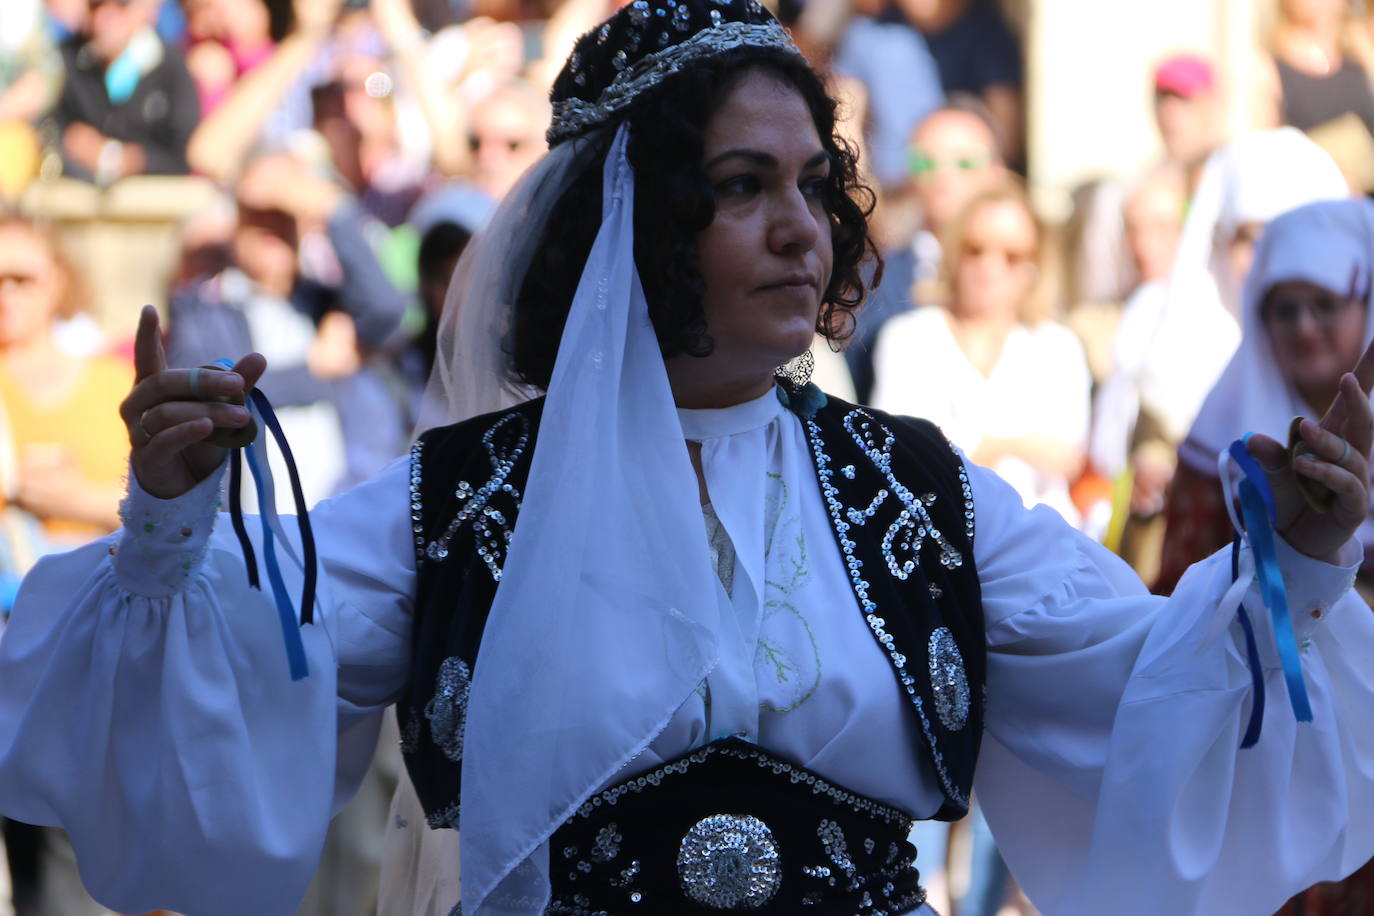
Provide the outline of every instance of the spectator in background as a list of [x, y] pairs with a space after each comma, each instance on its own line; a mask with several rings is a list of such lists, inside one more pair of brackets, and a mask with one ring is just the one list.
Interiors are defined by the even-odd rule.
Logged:
[[67, 174], [102, 184], [136, 174], [187, 174], [186, 147], [200, 115], [196, 90], [180, 52], [164, 44], [152, 27], [157, 11], [157, 0], [93, 0], [83, 36], [68, 40], [61, 47], [65, 81], [55, 112], [61, 135], [61, 150]]
[[188, 46], [186, 54], [187, 65], [196, 83], [203, 117], [213, 112], [227, 97], [239, 79], [269, 58], [275, 50], [271, 13], [265, 0], [185, 0]]
[[[0, 498], [0, 619], [7, 615], [17, 581], [42, 554], [72, 547], [117, 528], [129, 439], [118, 418], [119, 405], [132, 379], [132, 369], [127, 363], [103, 356], [75, 357], [58, 344], [57, 327], [84, 306], [84, 286], [50, 231], [19, 217], [0, 216], [0, 482], [4, 488]], [[69, 843], [61, 830], [6, 823], [3, 831], [14, 873], [15, 904], [24, 912], [68, 916], [94, 916], [107, 913], [84, 893]]]
[[1142, 281], [1127, 300], [1112, 341], [1110, 370], [1095, 396], [1090, 457], [1094, 471], [1115, 483], [1110, 513], [1116, 524], [1110, 527], [1109, 546], [1129, 562], [1145, 582], [1157, 576], [1165, 489], [1173, 474], [1175, 444], [1150, 422], [1139, 423], [1139, 397], [1133, 385], [1144, 359], [1154, 317], [1162, 310], [1169, 276], [1181, 234], [1187, 199], [1186, 179], [1182, 170], [1167, 164], [1147, 173], [1128, 194], [1125, 210], [1126, 237], [1134, 269]]
[[[1096, 381], [1102, 382], [1113, 371], [1112, 347], [1125, 300], [1148, 279], [1139, 274], [1136, 253], [1131, 250], [1125, 218], [1127, 198], [1132, 192], [1129, 182], [1108, 178], [1086, 182], [1073, 191], [1073, 212], [1066, 227], [1067, 322], [1083, 340]], [[1221, 135], [1222, 100], [1211, 65], [1199, 55], [1178, 54], [1161, 61], [1153, 72], [1152, 83], [1155, 119], [1164, 152], [1158, 167], [1183, 174], [1187, 196], [1195, 189], [1208, 156], [1217, 148]]]
[[978, 98], [989, 111], [999, 137], [1004, 158], [1012, 164], [1021, 164], [1024, 153], [1023, 73], [1020, 43], [992, 0], [896, 0], [893, 13], [919, 29], [935, 62], [943, 90], [947, 95], [966, 93]]
[[[201, 279], [172, 295], [168, 358], [180, 365], [206, 364], [226, 352], [262, 351], [272, 367], [258, 384], [274, 404], [295, 451], [306, 496], [312, 502], [332, 494], [347, 474], [340, 410], [344, 409], [341, 382], [355, 373], [361, 364], [358, 346], [380, 347], [396, 329], [407, 300], [388, 280], [359, 229], [360, 213], [357, 201], [330, 182], [317, 178], [291, 155], [269, 153], [250, 162], [237, 189], [239, 220], [231, 245], [233, 265], [215, 276]], [[299, 265], [299, 223], [323, 221], [342, 268], [342, 284], [335, 290], [301, 276]], [[279, 494], [285, 512], [289, 494]]]
[[37, 174], [41, 153], [40, 139], [35, 127], [40, 117], [51, 109], [60, 84], [61, 62], [50, 43], [45, 26], [44, 8], [41, 0], [10, 0], [0, 6], [0, 200], [16, 198], [31, 179]]
[[1185, 177], [1187, 191], [1190, 195], [1197, 186], [1207, 159], [1221, 143], [1223, 102], [1214, 69], [1209, 61], [1197, 54], [1179, 54], [1163, 60], [1154, 70], [1154, 111], [1156, 124], [1164, 147], [1165, 163], [1181, 169]]
[[524, 81], [512, 80], [498, 87], [474, 106], [471, 116], [472, 184], [498, 202], [525, 170], [542, 156], [546, 149], [544, 135], [551, 119], [551, 109], [547, 99]]
[[1278, 21], [1272, 35], [1271, 50], [1277, 86], [1279, 116], [1283, 122], [1304, 131], [1311, 131], [1349, 114], [1356, 116], [1369, 133], [1374, 133], [1374, 90], [1371, 86], [1369, 73], [1356, 57], [1345, 52], [1345, 27], [1350, 5], [1348, 0], [1280, 0]]
[[454, 182], [431, 191], [418, 202], [408, 221], [420, 238], [418, 257], [419, 296], [424, 309], [425, 324], [413, 347], [413, 356], [402, 360], [407, 378], [417, 397], [423, 390], [434, 364], [440, 319], [446, 306], [447, 291], [461, 255], [470, 240], [485, 224], [495, 206], [491, 198], [468, 185]]
[[21, 218], [0, 217], [0, 391], [17, 455], [17, 486], [7, 499], [43, 522], [47, 538], [71, 546], [109, 532], [119, 526], [117, 507], [121, 496], [127, 438], [110, 418], [132, 378], [129, 365], [109, 357], [75, 357], [59, 345], [56, 332], [60, 322], [82, 308], [82, 285], [50, 233]]
[[[469, 177], [472, 166], [470, 110], [492, 91], [534, 67], [526, 68], [526, 38], [517, 24], [478, 17], [442, 29], [431, 38], [425, 33], [409, 0], [372, 0], [370, 11], [386, 43], [406, 91], [414, 95], [432, 138], [434, 166], [445, 176], [455, 178]], [[570, 37], [558, 60], [561, 64], [576, 36], [605, 17], [600, 15]], [[559, 14], [576, 14], [576, 4], [565, 4]], [[544, 41], [557, 43], [557, 38], [546, 31]], [[541, 84], [535, 95], [546, 95], [547, 84]]]
[[294, 130], [310, 127], [312, 116], [309, 84], [343, 4], [343, 0], [294, 0], [291, 28], [269, 56], [244, 73], [194, 131], [186, 154], [193, 169], [225, 185], [238, 175], [254, 146], [280, 144]]
[[1067, 329], [1051, 320], [1040, 267], [1047, 240], [1043, 225], [1034, 214], [1023, 186], [1008, 176], [992, 188], [976, 195], [949, 229], [946, 265], [948, 291], [942, 306], [925, 306], [893, 318], [885, 326], [876, 345], [873, 405], [881, 410], [931, 419], [977, 463], [993, 468], [1018, 490], [1027, 504], [1048, 503], [1072, 522], [1077, 520], [1066, 489], [1081, 468], [1088, 430], [1090, 379], [1080, 343]]
[[401, 224], [419, 196], [429, 172], [428, 159], [413, 155], [403, 145], [396, 112], [396, 83], [386, 63], [356, 44], [338, 49], [329, 80], [312, 91], [313, 127], [327, 143], [330, 164], [369, 215], [391, 228]]
[[864, 87], [867, 117], [864, 134], [870, 157], [867, 168], [880, 187], [886, 190], [897, 190], [907, 180], [907, 145], [915, 128], [942, 105], [944, 97], [938, 70], [921, 34], [905, 21], [883, 21], [867, 15], [858, 15], [852, 19], [840, 38], [835, 51], [833, 66], [836, 71], [858, 80]]
[[995, 127], [977, 101], [966, 96], [951, 99], [950, 105], [931, 114], [916, 129], [907, 148], [908, 179], [901, 193], [883, 205], [881, 239], [885, 263], [882, 284], [871, 292], [857, 319], [856, 332], [845, 352], [859, 402], [867, 402], [873, 390], [873, 347], [883, 323], [919, 304], [930, 304], [929, 293], [939, 277], [941, 266], [941, 241], [970, 200], [1006, 175]]

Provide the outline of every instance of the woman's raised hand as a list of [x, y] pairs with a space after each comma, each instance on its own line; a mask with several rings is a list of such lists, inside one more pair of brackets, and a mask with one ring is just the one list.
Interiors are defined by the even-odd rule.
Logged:
[[141, 487], [156, 498], [169, 499], [183, 495], [222, 464], [227, 449], [205, 442], [216, 427], [245, 427], [252, 420], [247, 408], [213, 399], [247, 395], [266, 369], [266, 359], [255, 352], [241, 358], [231, 372], [167, 368], [156, 309], [146, 305], [140, 317], [135, 344], [135, 384], [119, 409], [131, 441], [131, 467]]
[[[1266, 471], [1276, 499], [1276, 528], [1290, 545], [1312, 557], [1335, 563], [1340, 548], [1351, 538], [1370, 513], [1370, 456], [1374, 425], [1369, 396], [1374, 386], [1374, 342], [1370, 343], [1354, 370], [1341, 378], [1337, 396], [1319, 423], [1304, 418], [1299, 431], [1312, 452], [1290, 462], [1286, 447], [1267, 436], [1255, 435], [1248, 441], [1251, 453]], [[1299, 476], [1323, 485], [1332, 495], [1327, 512], [1314, 510], [1299, 488]]]

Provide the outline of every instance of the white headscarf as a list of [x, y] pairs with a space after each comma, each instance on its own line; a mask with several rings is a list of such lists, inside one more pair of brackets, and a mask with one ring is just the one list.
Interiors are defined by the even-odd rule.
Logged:
[[1293, 416], [1313, 413], [1278, 368], [1259, 310], [1266, 293], [1281, 281], [1308, 281], [1343, 296], [1352, 293], [1367, 298], [1363, 344], [1374, 338], [1374, 310], [1368, 302], [1374, 268], [1374, 203], [1364, 199], [1311, 204], [1284, 214], [1270, 224], [1258, 246], [1255, 259], [1243, 289], [1243, 335], [1239, 347], [1207, 398], [1180, 452], [1180, 459], [1201, 473], [1215, 474], [1217, 454], [1246, 432], [1259, 432], [1283, 441]]
[[1241, 136], [1210, 157], [1191, 204], [1154, 331], [1145, 338], [1137, 386], [1142, 407], [1150, 411], [1173, 441], [1183, 439], [1207, 393], [1239, 342], [1239, 290], [1226, 261], [1225, 245], [1245, 223], [1268, 222], [1284, 212], [1314, 201], [1347, 199], [1350, 195], [1346, 181], [1330, 156], [1297, 129], [1285, 127]]

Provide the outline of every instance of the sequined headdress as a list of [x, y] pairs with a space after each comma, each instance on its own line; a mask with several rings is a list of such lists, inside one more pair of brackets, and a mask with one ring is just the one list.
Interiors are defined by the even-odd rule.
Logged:
[[580, 37], [552, 90], [553, 120], [546, 136], [550, 147], [615, 120], [632, 105], [645, 99], [669, 77], [699, 62], [742, 47], [768, 48], [799, 55], [799, 50], [777, 20], [756, 0], [634, 0], [606, 22]]

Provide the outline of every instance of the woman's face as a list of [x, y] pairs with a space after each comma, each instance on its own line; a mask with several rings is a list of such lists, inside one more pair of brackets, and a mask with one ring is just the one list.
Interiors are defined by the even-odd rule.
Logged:
[[1284, 281], [1270, 288], [1260, 308], [1261, 319], [1268, 335], [1276, 363], [1283, 377], [1301, 393], [1325, 398], [1338, 382], [1342, 374], [1353, 369], [1363, 352], [1367, 309], [1362, 302], [1339, 295], [1324, 287], [1305, 281]]
[[57, 311], [63, 285], [61, 274], [45, 241], [37, 235], [20, 227], [0, 228], [0, 347], [10, 347], [30, 342], [48, 333]]
[[770, 377], [773, 369], [810, 347], [823, 295], [829, 283], [833, 264], [831, 227], [824, 200], [830, 162], [806, 102], [797, 90], [768, 71], [755, 69], [742, 77], [706, 124], [702, 167], [715, 193], [715, 219], [697, 238], [700, 267], [707, 288], [703, 304], [708, 332], [715, 341], [712, 363], [731, 378]]
[[966, 317], [992, 317], [1018, 314], [1035, 281], [1037, 272], [1038, 233], [1034, 220], [1020, 203], [1010, 200], [991, 200], [978, 205], [969, 215], [956, 258], [954, 280], [955, 314]]
[[1283, 18], [1292, 25], [1313, 28], [1328, 28], [1338, 26], [1348, 11], [1348, 0], [1282, 0], [1280, 7]]

